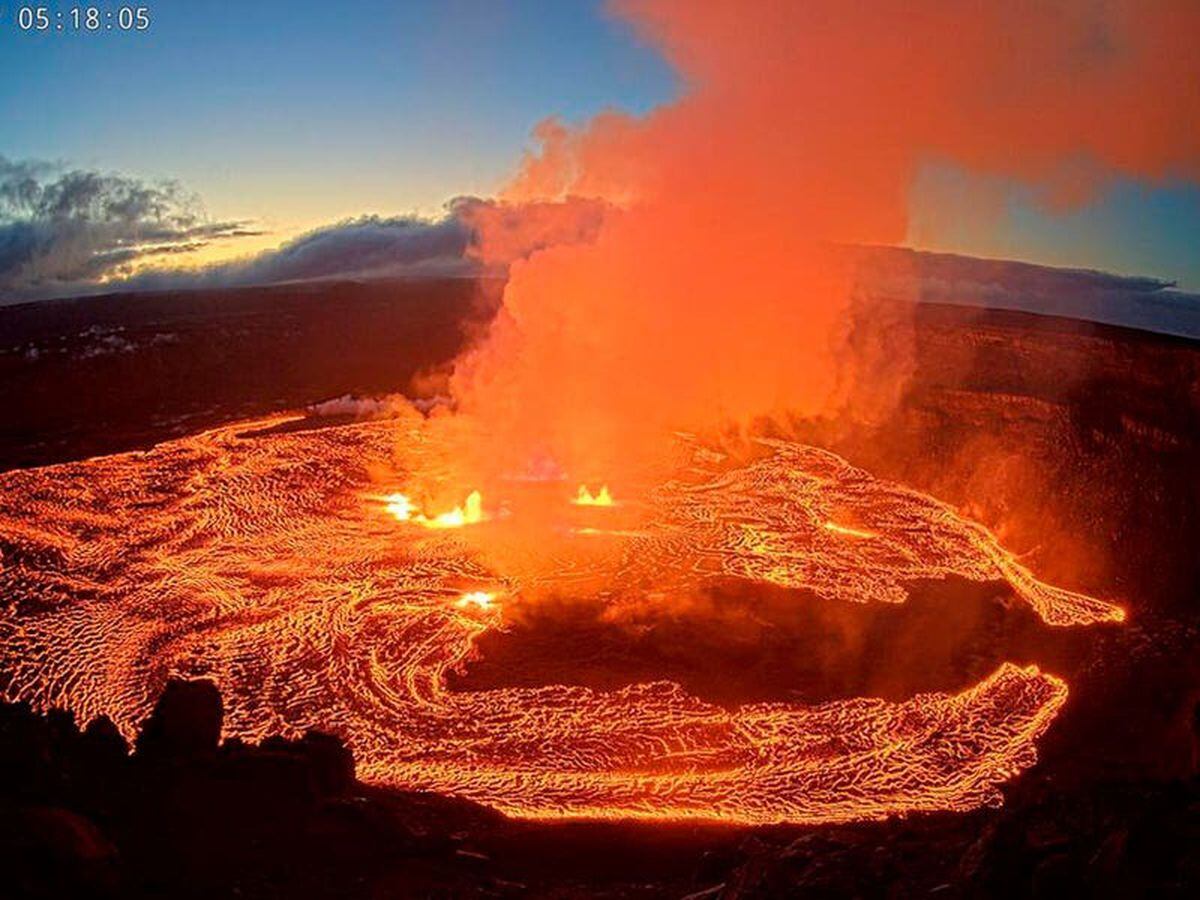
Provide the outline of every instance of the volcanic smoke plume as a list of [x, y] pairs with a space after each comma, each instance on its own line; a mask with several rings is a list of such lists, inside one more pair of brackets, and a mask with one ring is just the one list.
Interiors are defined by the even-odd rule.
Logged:
[[[613, 10], [668, 56], [687, 84], [683, 98], [641, 119], [607, 112], [577, 130], [550, 119], [535, 131], [541, 150], [527, 157], [504, 195], [512, 203], [586, 197], [613, 204], [593, 242], [551, 248], [513, 265], [503, 309], [485, 344], [459, 366], [454, 385], [461, 407], [481, 423], [484, 439], [474, 436], [475, 481], [526, 465], [531, 454], [555, 458], [577, 481], [617, 478], [618, 461], [636, 458], [671, 428], [703, 429], [773, 412], [870, 414], [859, 401], [848, 411], [851, 385], [883, 398], [894, 385], [856, 385], [855, 362], [843, 351], [854, 276], [830, 249], [840, 244], [900, 243], [905, 238], [907, 193], [919, 162], [936, 159], [1034, 184], [1052, 206], [1080, 202], [1107, 177], [1196, 175], [1200, 151], [1200, 92], [1179, 88], [1200, 83], [1200, 61], [1190, 43], [1200, 31], [1200, 7], [1189, 0], [1085, 0], [949, 3], [890, 0], [860, 5], [826, 1], [765, 3], [620, 0]], [[488, 250], [487, 222], [482, 222], [481, 248]]]

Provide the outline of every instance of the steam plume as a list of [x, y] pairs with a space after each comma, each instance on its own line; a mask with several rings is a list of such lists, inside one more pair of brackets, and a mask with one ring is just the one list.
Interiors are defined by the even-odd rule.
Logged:
[[528, 156], [504, 197], [515, 202], [579, 196], [601, 198], [615, 205], [592, 243], [552, 247], [512, 267], [503, 308], [485, 345], [459, 365], [455, 384], [462, 408], [477, 417], [490, 436], [481, 465], [520, 466], [505, 454], [549, 451], [581, 480], [602, 474], [663, 429], [701, 427], [783, 409], [812, 415], [836, 411], [848, 396], [837, 363], [853, 292], [853, 274], [832, 245], [902, 243], [906, 232], [907, 191], [922, 160], [937, 158], [1033, 184], [1051, 206], [1076, 203], [1115, 175], [1145, 178], [1200, 177], [1200, 92], [1184, 87], [1200, 83], [1200, 60], [1190, 43], [1200, 31], [1200, 7], [1188, 0], [939, 3], [891, 0], [861, 5], [840, 2], [696, 3], [679, 0], [624, 0], [613, 7], [668, 56], [690, 87], [683, 98], [640, 119], [607, 112], [577, 130], [551, 119], [536, 131], [541, 150]]

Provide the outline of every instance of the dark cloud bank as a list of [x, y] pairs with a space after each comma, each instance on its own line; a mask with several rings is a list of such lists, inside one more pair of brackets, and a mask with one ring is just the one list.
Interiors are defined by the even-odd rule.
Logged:
[[[610, 208], [598, 201], [577, 199], [515, 206], [466, 196], [449, 202], [441, 219], [367, 216], [316, 229], [273, 250], [195, 270], [177, 271], [153, 263], [216, 242], [256, 233], [247, 222], [209, 220], [196, 198], [172, 183], [150, 183], [125, 176], [70, 169], [41, 162], [13, 162], [0, 155], [0, 305], [54, 297], [119, 290], [179, 290], [273, 284], [324, 279], [475, 275], [487, 272], [503, 273], [506, 265], [550, 244], [591, 240]], [[1163, 280], [889, 248], [856, 249], [861, 290], [869, 294], [923, 302], [942, 302], [1038, 312], [1200, 338], [1200, 296], [1178, 292]], [[488, 246], [479, 242], [486, 231]]]
[[[198, 200], [173, 183], [150, 183], [125, 176], [65, 168], [38, 161], [14, 162], [0, 156], [0, 305], [55, 297], [120, 290], [166, 290], [257, 285], [330, 278], [435, 275], [470, 275], [496, 268], [550, 244], [591, 239], [607, 208], [596, 200], [525, 204], [518, 212], [492, 201], [464, 196], [449, 202], [441, 219], [366, 216], [319, 228], [270, 251], [193, 270], [172, 269], [168, 262], [156, 267], [157, 260], [233, 238], [257, 233], [245, 222], [208, 220]], [[489, 246], [480, 245], [479, 226], [488, 224]]]
[[124, 176], [74, 169], [36, 161], [11, 161], [0, 155], [0, 303], [70, 293], [101, 278], [119, 278], [132, 272], [134, 264], [199, 248], [210, 243], [250, 234], [245, 223], [212, 221], [205, 216], [198, 200], [175, 183], [151, 183]]

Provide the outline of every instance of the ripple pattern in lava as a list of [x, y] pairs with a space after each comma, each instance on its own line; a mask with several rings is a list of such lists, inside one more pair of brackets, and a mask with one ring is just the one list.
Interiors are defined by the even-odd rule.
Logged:
[[[845, 821], [919, 810], [963, 810], [999, 801], [998, 786], [1035, 760], [1035, 744], [1067, 697], [1066, 684], [1036, 668], [1004, 664], [984, 681], [958, 694], [927, 693], [899, 703], [866, 698], [817, 704], [758, 703], [729, 710], [703, 701], [669, 681], [641, 683], [610, 691], [563, 685], [463, 691], [449, 689], [446, 675], [470, 662], [479, 634], [504, 626], [505, 606], [536, 590], [643, 591], [654, 597], [696, 589], [713, 576], [804, 588], [827, 600], [903, 602], [905, 581], [953, 574], [974, 580], [1005, 580], [1048, 623], [1069, 626], [1121, 619], [1120, 608], [1038, 582], [983, 529], [927, 495], [874, 479], [827, 451], [773, 441], [750, 463], [736, 464], [696, 446], [673, 478], [646, 493], [633, 528], [585, 528], [504, 572], [466, 530], [432, 531], [396, 521], [369, 498], [380, 489], [369, 476], [386, 459], [406, 479], [438, 466], [440, 449], [422, 425], [372, 422], [289, 432], [273, 420], [223, 428], [137, 452], [0, 475], [0, 669], [5, 697], [72, 708], [83, 720], [105, 713], [131, 733], [168, 675], [213, 678], [226, 696], [226, 732], [250, 740], [314, 728], [339, 734], [350, 742], [366, 781], [462, 796], [523, 817], [694, 818], [744, 823]], [[462, 603], [464, 592], [483, 587], [500, 592], [497, 605]], [[503, 536], [504, 518], [478, 526]]]

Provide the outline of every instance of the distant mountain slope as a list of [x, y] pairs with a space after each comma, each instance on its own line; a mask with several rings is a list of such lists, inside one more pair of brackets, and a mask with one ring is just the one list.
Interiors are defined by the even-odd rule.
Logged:
[[1113, 325], [1190, 338], [1200, 338], [1200, 295], [1174, 290], [1172, 284], [1150, 277], [1125, 276], [1089, 270], [1057, 268], [1016, 261], [986, 259], [889, 247], [871, 247], [852, 250], [858, 268], [859, 288], [867, 296], [1020, 311]]
[[5, 398], [0, 434], [0, 467], [106, 452], [153, 441], [233, 418], [300, 406], [345, 394], [380, 394], [405, 389], [415, 374], [448, 361], [458, 352], [477, 322], [495, 307], [496, 284], [457, 278], [362, 282], [329, 281], [247, 288], [118, 294], [33, 302], [0, 309], [0, 392]]

